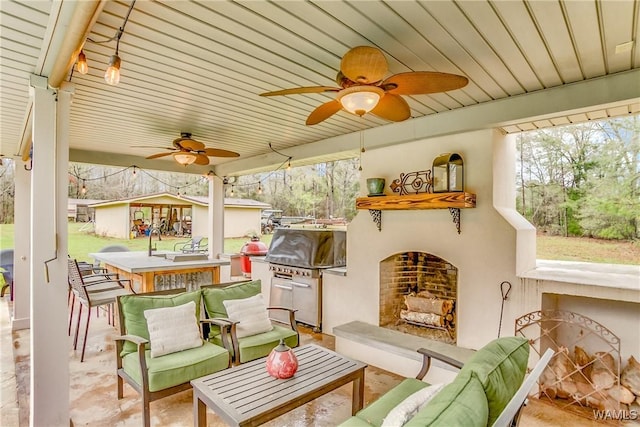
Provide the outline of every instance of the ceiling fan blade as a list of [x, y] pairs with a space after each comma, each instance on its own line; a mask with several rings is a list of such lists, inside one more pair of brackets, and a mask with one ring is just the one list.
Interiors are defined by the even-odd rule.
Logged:
[[163, 157], [170, 155], [171, 155], [176, 151], [174, 150], [171, 152], [163, 153], [159, 153], [151, 155], [146, 157], [146, 159], [153, 159]]
[[204, 150], [205, 146], [202, 142], [188, 138], [180, 138], [174, 141], [174, 145], [185, 149], [188, 151], [197, 151]]
[[330, 117], [342, 109], [341, 103], [337, 100], [333, 100], [323, 104], [316, 108], [308, 117], [306, 121], [306, 125], [312, 125], [317, 124], [321, 122]]
[[281, 90], [263, 93], [259, 96], [274, 96], [295, 94], [312, 93], [333, 92], [337, 92], [342, 89], [338, 88], [325, 86], [315, 86], [313, 87], [301, 87]]
[[382, 80], [388, 71], [388, 65], [383, 53], [379, 49], [368, 46], [361, 46], [350, 49], [344, 56], [341, 61], [340, 69], [345, 76], [353, 82], [365, 84], [371, 84]]
[[436, 72], [429, 72], [419, 71], [415, 72], [400, 73], [392, 76], [385, 80], [381, 85], [383, 89], [389, 93], [397, 95], [403, 95], [426, 94], [442, 92], [458, 89], [468, 85], [468, 79], [463, 76], [452, 74]]
[[371, 112], [373, 114], [384, 119], [397, 122], [405, 120], [410, 117], [410, 108], [408, 104], [401, 96], [388, 93], [386, 93], [380, 100], [376, 106]]
[[194, 163], [198, 165], [208, 165], [209, 163], [209, 159], [206, 155], [198, 153], [196, 155], [196, 159]]
[[210, 148], [206, 148], [206, 149], [199, 151], [198, 150], [198, 154], [203, 154], [207, 156], [218, 157], [239, 157], [239, 153], [238, 153], [231, 151], [220, 149]]
[[131, 146], [131, 148], [146, 148], [161, 149], [166, 150], [175, 151], [175, 148], [169, 147], [159, 147], [155, 146], [139, 145], [133, 145], [135, 146]]

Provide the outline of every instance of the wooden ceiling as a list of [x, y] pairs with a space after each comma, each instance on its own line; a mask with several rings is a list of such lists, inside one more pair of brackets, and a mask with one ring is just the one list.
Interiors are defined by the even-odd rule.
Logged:
[[[88, 37], [83, 47], [90, 69], [85, 76], [67, 69], [64, 79], [75, 86], [70, 125], [71, 160], [117, 164], [155, 165], [158, 170], [176, 167], [170, 157], [145, 163], [144, 157], [171, 146], [171, 141], [187, 131], [210, 147], [240, 152], [240, 159], [212, 159], [212, 165], [230, 175], [269, 168], [281, 160], [269, 147], [293, 156], [293, 165], [351, 157], [357, 152], [360, 131], [366, 129], [367, 138], [375, 141], [391, 131], [415, 133], [406, 123], [442, 119], [441, 124], [454, 121], [466, 111], [495, 116], [484, 119], [485, 125], [498, 127], [507, 133], [639, 112], [637, 69], [640, 61], [638, 46], [640, 4], [633, 0], [609, 1], [481, 1], [136, 1], [120, 41], [121, 79], [117, 86], [106, 85], [103, 76], [109, 57], [115, 50], [117, 41], [103, 42], [113, 37], [124, 22], [132, 1], [101, 1], [96, 16], [83, 22], [72, 16], [67, 27], [62, 25], [65, 8], [72, 8], [69, 0], [56, 2], [2, 0], [0, 29], [1, 153], [7, 156], [22, 154], [29, 107], [29, 75], [47, 75], [48, 62], [64, 49], [54, 44], [57, 32], [82, 32]], [[317, 106], [332, 99], [332, 94], [309, 94], [263, 98], [259, 93], [293, 87], [323, 85], [334, 86], [342, 55], [354, 46], [372, 45], [382, 49], [389, 63], [389, 74], [423, 70], [460, 74], [469, 78], [469, 86], [451, 92], [407, 97], [413, 118], [396, 125], [368, 114], [362, 119], [342, 111], [319, 125], [305, 126], [306, 116]], [[628, 94], [595, 94], [585, 83], [632, 76]], [[576, 88], [565, 105], [551, 105], [544, 93], [572, 86]], [[509, 100], [528, 106], [512, 115], [495, 114], [496, 103], [510, 110]]]

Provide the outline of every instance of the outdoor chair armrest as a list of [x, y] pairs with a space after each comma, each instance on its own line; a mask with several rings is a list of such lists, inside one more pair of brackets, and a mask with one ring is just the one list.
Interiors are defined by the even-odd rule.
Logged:
[[117, 336], [113, 339], [117, 342], [121, 342], [128, 341], [133, 343], [137, 345], [138, 347], [145, 344], [149, 343], [149, 340], [146, 339], [139, 336], [126, 334], [128, 335], [123, 335]]
[[127, 335], [115, 336], [116, 345], [117, 367], [118, 370], [122, 369], [122, 359], [121, 354], [124, 341], [129, 341], [137, 345], [138, 360], [142, 379], [142, 386], [144, 390], [148, 390], [149, 379], [148, 378], [148, 372], [145, 355], [145, 345], [150, 341], [146, 339], [135, 335]]
[[458, 360], [429, 349], [421, 348], [416, 351], [423, 355], [423, 359], [422, 368], [415, 378], [422, 380], [429, 370], [431, 365], [431, 359], [434, 358], [438, 360], [446, 363], [450, 365], [459, 369], [463, 367], [464, 363]]
[[[86, 281], [90, 281], [94, 283], [104, 280], [111, 280], [118, 279], [119, 275], [115, 273], [97, 273], [81, 277]], [[99, 280], [93, 280], [95, 279], [101, 279]]]
[[298, 332], [296, 319], [295, 318], [295, 313], [299, 310], [286, 307], [276, 306], [271, 306], [266, 308], [269, 310], [276, 310], [287, 311], [289, 315], [289, 326], [293, 331]]
[[[95, 281], [88, 283], [83, 283], [82, 286], [86, 288], [91, 286], [93, 285], [109, 283], [117, 283], [121, 289], [125, 287], [121, 282], [128, 282], [129, 284], [130, 289], [131, 287], [131, 280], [129, 279], [123, 279], [118, 278], [114, 279], [110, 279], [106, 280]], [[134, 294], [135, 293], [132, 288], [131, 290]]]
[[[221, 338], [224, 348], [231, 352], [233, 348], [229, 348], [229, 337], [231, 332], [232, 322], [227, 319], [223, 318], [214, 318], [210, 319], [200, 319], [201, 324], [212, 324], [220, 327], [221, 334]], [[231, 342], [233, 342], [233, 338], [231, 338]]]

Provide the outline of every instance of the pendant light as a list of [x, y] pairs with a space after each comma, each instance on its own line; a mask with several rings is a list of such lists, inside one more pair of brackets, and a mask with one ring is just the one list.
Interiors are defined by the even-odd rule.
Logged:
[[76, 69], [79, 73], [84, 75], [88, 73], [88, 64], [84, 52], [81, 50], [78, 56], [77, 62], [76, 65]]

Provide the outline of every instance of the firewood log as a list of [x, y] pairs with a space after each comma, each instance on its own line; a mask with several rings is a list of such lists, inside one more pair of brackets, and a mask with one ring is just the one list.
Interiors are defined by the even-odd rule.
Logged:
[[606, 389], [610, 388], [617, 383], [616, 366], [614, 358], [610, 353], [602, 352], [596, 352], [592, 371], [590, 377], [591, 381], [597, 389]]
[[424, 313], [416, 312], [405, 310], [401, 310], [400, 314], [400, 318], [410, 322], [421, 323], [421, 324], [439, 327], [442, 327], [444, 324], [443, 317], [436, 314], [430, 313]]
[[607, 390], [608, 395], [616, 401], [625, 404], [629, 404], [633, 402], [636, 398], [636, 397], [629, 389], [621, 385], [617, 385]]
[[569, 357], [567, 348], [561, 346], [556, 354], [542, 374], [540, 380], [542, 391], [551, 398], [554, 399], [557, 397], [564, 398], [568, 398], [572, 391], [575, 391], [568, 385], [563, 385], [562, 383], [568, 376], [569, 372], [571, 372], [571, 361]]
[[621, 374], [621, 384], [627, 388], [633, 393], [637, 396], [640, 396], [640, 364], [632, 355], [628, 360], [628, 364], [623, 370]]
[[593, 358], [582, 348], [578, 346], [575, 346], [574, 353], [574, 361], [580, 371], [573, 376], [576, 381], [585, 382], [591, 377], [592, 370], [593, 368], [592, 364]]
[[431, 313], [443, 316], [449, 313], [453, 310], [453, 300], [430, 298], [425, 298], [416, 296], [406, 295], [405, 297], [405, 301], [408, 311], [427, 313]]

